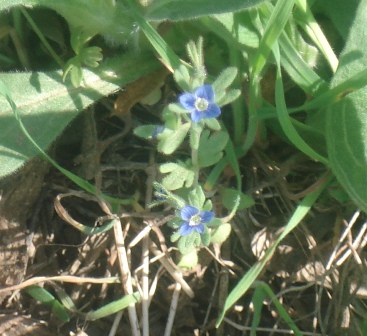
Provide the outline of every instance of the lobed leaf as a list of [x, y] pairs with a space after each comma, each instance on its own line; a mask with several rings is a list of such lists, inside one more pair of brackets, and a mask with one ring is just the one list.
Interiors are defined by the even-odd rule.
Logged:
[[212, 165], [216, 163], [220, 160], [223, 155], [223, 151], [228, 141], [229, 137], [227, 133], [223, 131], [215, 132], [211, 136], [209, 130], [204, 130], [201, 137], [200, 142], [198, 153], [198, 163], [199, 167], [207, 167]]

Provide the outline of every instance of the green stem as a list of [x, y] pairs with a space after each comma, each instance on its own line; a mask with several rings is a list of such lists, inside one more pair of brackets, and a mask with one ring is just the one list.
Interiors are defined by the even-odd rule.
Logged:
[[192, 151], [191, 155], [193, 167], [194, 173], [194, 180], [193, 185], [195, 189], [198, 185], [199, 177], [199, 171], [200, 169], [198, 163], [198, 149], [192, 149]]
[[[243, 140], [245, 124], [245, 115], [246, 107], [244, 99], [242, 97], [239, 99], [237, 99], [231, 104], [233, 109], [233, 115], [234, 135], [233, 140], [235, 145], [240, 145]], [[240, 52], [233, 48], [229, 48], [230, 58], [231, 64], [239, 69], [239, 73], [243, 73], [241, 70], [243, 63], [243, 58]], [[234, 81], [235, 86], [241, 88], [241, 80], [238, 74]]]

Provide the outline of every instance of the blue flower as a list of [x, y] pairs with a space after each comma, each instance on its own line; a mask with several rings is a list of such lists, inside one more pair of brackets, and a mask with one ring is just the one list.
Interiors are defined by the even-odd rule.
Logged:
[[206, 118], [214, 118], [218, 117], [221, 113], [221, 111], [218, 105], [214, 103], [214, 93], [213, 88], [210, 84], [206, 84], [197, 88], [193, 93], [184, 93], [179, 96], [179, 101], [182, 106], [187, 110], [191, 112], [191, 118], [193, 122], [198, 123], [201, 119]]
[[210, 222], [214, 218], [214, 213], [210, 211], [200, 211], [195, 207], [187, 205], [181, 209], [180, 214], [181, 218], [183, 221], [178, 231], [181, 236], [189, 235], [191, 233], [195, 231], [201, 234], [204, 233], [205, 229], [204, 223]]

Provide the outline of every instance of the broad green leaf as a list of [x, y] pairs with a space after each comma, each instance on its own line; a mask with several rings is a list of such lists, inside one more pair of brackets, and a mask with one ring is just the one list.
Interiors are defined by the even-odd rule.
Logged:
[[[367, 179], [367, 116], [366, 112], [367, 100], [367, 86], [346, 96], [339, 102], [329, 107], [327, 113], [326, 133], [328, 150], [330, 161], [330, 165], [338, 179], [350, 196], [362, 210], [367, 211], [367, 195], [366, 191]], [[367, 21], [367, 1], [362, 1], [357, 11], [356, 19], [350, 29], [350, 33], [344, 49], [340, 58], [340, 64], [330, 86], [334, 87], [367, 68], [367, 44], [362, 42], [367, 40], [366, 19]], [[353, 87], [349, 88], [352, 92]]]
[[243, 10], [258, 5], [265, 0], [244, 0], [240, 1], [236, 0], [209, 0], [211, 1], [203, 0], [156, 0], [149, 7], [145, 15], [148, 20], [173, 20], [171, 21], [190, 19], [202, 16], [224, 13]]
[[[152, 55], [141, 57], [135, 55], [127, 54], [107, 61], [94, 71], [84, 70], [85, 85], [75, 88], [69, 81], [63, 84], [61, 71], [55, 71], [43, 73], [39, 72], [11, 73], [2, 74], [1, 79], [11, 94], [14, 101], [17, 106], [17, 110], [25, 126], [35, 141], [42, 149], [46, 149], [56, 138], [66, 126], [78, 113], [102, 97], [116, 91], [122, 86], [156, 69], [159, 65]], [[0, 162], [1, 168], [0, 177], [10, 174], [21, 166], [25, 161], [39, 153], [22, 132], [19, 127], [12, 110], [7, 101], [4, 97], [0, 97]]]
[[2, 0], [0, 3], [0, 11], [8, 9], [17, 6], [33, 7], [42, 6], [54, 10], [66, 19], [71, 26], [78, 27], [82, 25], [85, 30], [90, 34], [103, 34], [110, 40], [116, 43], [123, 43], [133, 30], [134, 25], [134, 21], [129, 10], [119, 1], [81, 0]]
[[250, 48], [254, 48], [258, 47], [260, 38], [259, 34], [251, 21], [250, 11], [243, 11], [243, 12], [219, 14], [220, 15], [206, 16], [201, 18], [200, 23], [207, 27], [225, 41], [232, 47], [242, 50], [247, 50]]
[[227, 133], [222, 131], [217, 132], [210, 134], [209, 130], [205, 130], [202, 134], [199, 147], [198, 154], [198, 163], [199, 167], [207, 167], [212, 165], [218, 162], [221, 158], [223, 154], [223, 150], [228, 142], [229, 137]]
[[138, 302], [140, 299], [140, 294], [137, 292], [133, 294], [126, 295], [122, 298], [112, 302], [98, 309], [87, 314], [86, 319], [90, 321], [100, 319], [107, 316], [114, 314], [124, 309], [125, 309], [131, 304]]
[[347, 0], [349, 1], [341, 0], [325, 0], [321, 1], [316, 1], [314, 7], [322, 7], [322, 13], [330, 18], [334, 24], [336, 29], [343, 38], [343, 39], [347, 39], [348, 34], [356, 13], [359, 4], [362, 0]]

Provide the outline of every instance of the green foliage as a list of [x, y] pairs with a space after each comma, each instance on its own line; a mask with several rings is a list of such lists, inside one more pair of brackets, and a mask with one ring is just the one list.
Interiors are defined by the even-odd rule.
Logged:
[[229, 210], [231, 210], [233, 207], [239, 195], [240, 199], [237, 210], [242, 210], [250, 207], [254, 205], [255, 203], [254, 199], [248, 195], [247, 195], [243, 193], [238, 193], [238, 191], [233, 189], [227, 188], [221, 192], [222, 203], [225, 208]]
[[229, 0], [225, 1], [219, 0], [213, 0], [209, 2], [205, 0], [157, 0], [150, 5], [145, 16], [149, 20], [179, 20], [190, 19], [202, 16], [230, 12], [243, 10], [258, 4], [265, 0], [243, 0], [245, 1]]
[[[86, 85], [75, 88], [70, 82], [62, 82], [62, 75], [60, 71], [42, 72], [7, 73], [2, 75], [2, 81], [9, 91], [17, 107], [18, 112], [34, 140], [42, 149], [46, 149], [57, 136], [78, 113], [102, 97], [115, 91], [124, 85], [156, 69], [159, 64], [148, 55], [141, 57], [127, 54], [107, 61], [95, 71], [84, 70], [84, 77]], [[0, 96], [0, 128], [1, 132], [0, 139], [0, 164], [2, 168], [0, 172], [0, 177], [10, 174], [20, 167], [26, 160], [38, 154], [38, 150], [31, 144], [20, 129], [6, 100]], [[0, 93], [4, 95], [4, 89]]]
[[[366, 173], [367, 165], [367, 135], [366, 130], [367, 116], [366, 112], [367, 98], [367, 88], [364, 87], [347, 95], [338, 102], [327, 109], [327, 121], [326, 128], [328, 152], [331, 166], [338, 179], [351, 197], [364, 211], [367, 211], [367, 196], [366, 189], [367, 177]], [[340, 64], [336, 73], [332, 81], [332, 88], [348, 80], [354, 75], [358, 74], [366, 70], [367, 58], [366, 54], [367, 50], [366, 44], [360, 42], [367, 39], [365, 24], [367, 17], [367, 3], [362, 1], [358, 9], [355, 20], [350, 29], [350, 33], [344, 49], [340, 58]], [[354, 91], [354, 87], [350, 87], [349, 90]]]
[[212, 232], [211, 237], [211, 243], [213, 244], [218, 243], [216, 244], [221, 244], [226, 241], [229, 236], [231, 232], [232, 228], [230, 223], [224, 223], [220, 225], [216, 226]]
[[86, 44], [93, 36], [84, 32], [81, 28], [77, 28], [71, 35], [71, 44], [72, 48], [76, 55], [67, 62], [64, 67], [63, 72], [63, 82], [66, 78], [69, 73], [70, 73], [71, 82], [75, 87], [79, 86], [83, 78], [83, 71], [82, 66], [84, 65], [88, 67], [95, 68], [98, 66], [103, 57], [101, 53], [102, 49], [98, 47], [87, 47]]
[[99, 34], [103, 34], [113, 42], [121, 44], [129, 38], [129, 34], [133, 31], [133, 27], [134, 21], [129, 10], [125, 7], [121, 1], [80, 0], [5, 0], [0, 2], [0, 11], [7, 10], [10, 8], [21, 5], [27, 7], [45, 7], [54, 10], [66, 19], [71, 27], [78, 27], [82, 26], [85, 31], [92, 35]]
[[221, 131], [211, 134], [208, 130], [204, 130], [201, 137], [199, 146], [198, 155], [198, 163], [199, 167], [207, 167], [212, 165], [216, 163], [222, 158], [223, 152], [222, 152], [226, 145], [229, 138], [227, 132]]
[[160, 173], [169, 174], [165, 176], [162, 180], [163, 186], [169, 190], [176, 190], [181, 188], [185, 185], [186, 189], [192, 186], [194, 178], [194, 173], [192, 170], [192, 166], [190, 161], [185, 162], [181, 161], [176, 162], [178, 163], [165, 163], [160, 166]]
[[130, 305], [139, 301], [140, 300], [140, 296], [139, 292], [137, 292], [129, 295], [125, 295], [125, 296], [106, 305], [94, 311], [88, 313], [86, 317], [86, 320], [91, 321], [103, 318], [104, 317], [114, 314], [125, 309]]
[[68, 322], [70, 319], [69, 315], [64, 307], [50, 292], [43, 288], [35, 285], [34, 285], [27, 287], [26, 292], [36, 300], [40, 302], [45, 304], [51, 308], [52, 312], [52, 314], [60, 320], [64, 322]]

